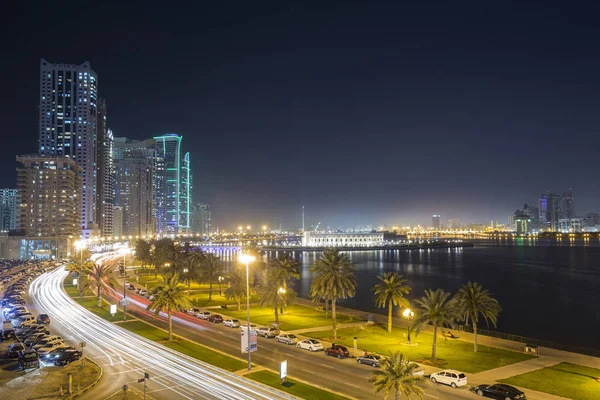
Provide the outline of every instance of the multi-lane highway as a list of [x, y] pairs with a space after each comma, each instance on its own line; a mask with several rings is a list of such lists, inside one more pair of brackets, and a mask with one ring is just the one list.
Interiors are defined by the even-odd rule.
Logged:
[[[38, 277], [31, 285], [29, 294], [39, 307], [52, 316], [53, 329], [69, 330], [66, 335], [76, 341], [85, 341], [87, 356], [92, 358], [105, 368], [104, 386], [102, 395], [108, 395], [112, 392], [118, 393], [123, 384], [128, 384], [135, 392], [140, 393], [143, 385], [136, 382], [147, 371], [151, 377], [149, 383], [149, 398], [182, 399], [285, 399], [292, 398], [283, 393], [230, 373], [175, 351], [132, 333], [89, 312], [72, 300], [62, 289], [62, 283], [67, 274], [63, 267]], [[91, 398], [106, 398], [95, 391]]]

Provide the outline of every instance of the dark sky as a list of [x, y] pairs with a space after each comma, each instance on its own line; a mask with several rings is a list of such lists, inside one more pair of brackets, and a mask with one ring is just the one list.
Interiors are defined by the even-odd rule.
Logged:
[[535, 202], [542, 190], [561, 192], [573, 188], [578, 214], [600, 210], [598, 177], [600, 110], [600, 28], [598, 10], [563, 2], [496, 2], [495, 7], [486, 3], [428, 2], [270, 2], [187, 2], [187, 6], [166, 2], [109, 7], [87, 2], [51, 2], [3, 9], [0, 113], [3, 145], [0, 149], [0, 186], [15, 186], [15, 154], [37, 151], [38, 58], [62, 64], [89, 61], [99, 77], [99, 94], [107, 99], [109, 124], [115, 135], [141, 139], [169, 131], [183, 135], [183, 147], [192, 153], [195, 199], [213, 205], [214, 225], [224, 228], [245, 224], [299, 228], [301, 205], [305, 205], [308, 222], [319, 221], [331, 226], [431, 223], [431, 214], [471, 221], [501, 221], [525, 202]]

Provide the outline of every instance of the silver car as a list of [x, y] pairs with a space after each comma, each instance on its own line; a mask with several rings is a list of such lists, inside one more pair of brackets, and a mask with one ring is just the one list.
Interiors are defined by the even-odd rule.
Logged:
[[284, 343], [288, 345], [293, 345], [297, 343], [298, 339], [296, 335], [292, 334], [281, 334], [275, 337], [275, 341], [278, 342]]

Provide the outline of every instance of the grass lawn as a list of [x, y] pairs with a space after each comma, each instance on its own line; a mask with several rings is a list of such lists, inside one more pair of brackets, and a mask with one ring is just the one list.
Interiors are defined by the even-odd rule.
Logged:
[[[319, 310], [315, 308], [297, 305], [286, 308], [284, 314], [279, 316], [280, 325], [282, 330], [286, 331], [293, 330], [331, 325], [331, 318], [325, 318], [325, 311]], [[261, 325], [270, 325], [274, 320], [274, 313], [272, 308], [251, 306], [250, 312], [251, 314], [251, 322]], [[224, 310], [224, 314], [231, 317], [246, 320], [245, 306], [240, 313], [236, 309]], [[358, 321], [358, 319], [341, 314], [337, 314], [338, 323], [346, 323]]]
[[264, 371], [255, 372], [245, 375], [246, 377], [281, 390], [307, 400], [343, 400], [347, 398], [325, 390], [290, 379], [286, 378], [286, 384], [282, 385], [278, 374], [268, 371], [262, 370]]
[[[247, 367], [247, 363], [243, 361], [212, 350], [208, 348], [186, 340], [182, 340], [174, 336], [179, 340], [172, 342], [162, 342], [161, 344], [174, 350], [229, 371], [236, 371]], [[119, 326], [154, 341], [165, 341], [168, 337], [168, 333], [152, 326], [142, 321], [132, 321], [119, 324]]]
[[569, 363], [561, 363], [554, 366], [515, 376], [500, 381], [506, 383], [576, 400], [591, 400], [600, 398], [600, 369], [596, 369]]
[[[374, 325], [339, 329], [337, 343], [341, 343], [353, 349], [353, 338], [358, 336], [358, 345], [359, 349], [384, 355], [396, 351], [401, 351], [410, 359], [417, 362], [421, 360], [430, 359], [433, 335], [426, 333], [422, 333], [417, 336], [411, 334], [411, 341], [419, 344], [410, 346], [401, 344], [406, 342], [406, 329], [394, 328], [391, 334], [387, 333], [386, 327]], [[452, 368], [471, 373], [475, 373], [530, 359], [534, 356], [502, 349], [480, 345], [478, 352], [474, 353], [472, 343], [449, 339], [438, 336], [436, 358], [445, 362], [444, 368]], [[306, 335], [317, 339], [331, 340], [332, 334], [331, 330], [306, 333]]]

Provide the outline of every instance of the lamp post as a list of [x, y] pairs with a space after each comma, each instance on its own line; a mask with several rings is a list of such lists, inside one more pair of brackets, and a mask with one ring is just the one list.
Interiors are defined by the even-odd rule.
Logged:
[[403, 311], [403, 315], [406, 320], [407, 318], [408, 323], [407, 332], [408, 345], [409, 344], [411, 343], [410, 334], [410, 322], [411, 320], [414, 316], [414, 312], [409, 308], [408, 308]]
[[[120, 249], [120, 253], [123, 254], [123, 270], [126, 277], [126, 256], [130, 251], [129, 247], [124, 247]], [[123, 289], [123, 309], [124, 319], [122, 320], [126, 321], [126, 292], [125, 281], [126, 281], [124, 278]]]
[[250, 332], [250, 312], [249, 289], [249, 263], [255, 261], [255, 257], [251, 255], [247, 254], [241, 254], [239, 257], [239, 262], [244, 263], [246, 267], [246, 286], [247, 308], [247, 342], [248, 364], [248, 370], [251, 370]]
[[218, 277], [219, 285], [219, 295], [222, 296], [221, 286], [224, 279], [223, 275]]

